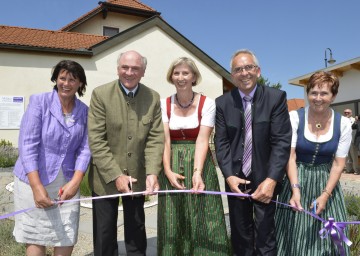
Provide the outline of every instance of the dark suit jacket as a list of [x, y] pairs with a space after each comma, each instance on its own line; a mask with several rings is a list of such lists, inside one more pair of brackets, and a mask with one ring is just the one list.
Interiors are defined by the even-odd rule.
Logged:
[[[252, 138], [253, 142], [252, 159], [252, 183], [256, 187], [264, 180], [268, 177], [281, 182], [285, 173], [285, 168], [289, 159], [292, 131], [287, 106], [286, 93], [280, 90], [268, 87], [258, 85], [253, 99], [252, 110], [252, 128], [253, 134]], [[216, 114], [215, 137], [216, 154], [219, 166], [225, 178], [232, 176], [238, 176], [242, 170], [242, 161], [244, 145], [244, 111], [241, 97], [239, 93], [238, 88], [234, 88], [232, 91], [221, 96], [216, 99]]]
[[356, 146], [357, 150], [360, 150], [360, 121], [358, 121], [353, 123], [352, 128], [354, 131], [356, 128], [356, 131], [354, 139], [354, 145]]

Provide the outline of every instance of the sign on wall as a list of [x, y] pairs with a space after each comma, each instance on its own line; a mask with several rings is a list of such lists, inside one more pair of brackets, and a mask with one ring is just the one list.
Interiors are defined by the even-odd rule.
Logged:
[[21, 119], [24, 113], [24, 97], [22, 96], [0, 96], [0, 129], [19, 129], [20, 127]]

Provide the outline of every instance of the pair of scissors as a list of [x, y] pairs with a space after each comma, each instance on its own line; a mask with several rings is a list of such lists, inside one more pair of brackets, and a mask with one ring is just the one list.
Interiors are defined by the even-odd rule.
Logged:
[[58, 203], [60, 200], [61, 202], [61, 197], [63, 193], [64, 192], [62, 187], [61, 186], [58, 192], [58, 197], [55, 199], [54, 200], [55, 203], [59, 205], [63, 204], [62, 203]]
[[313, 206], [312, 211], [313, 214], [316, 214], [317, 209], [317, 205], [316, 198], [312, 203]]
[[131, 193], [132, 191], [132, 181], [131, 176], [127, 176], [129, 177], [129, 186]]

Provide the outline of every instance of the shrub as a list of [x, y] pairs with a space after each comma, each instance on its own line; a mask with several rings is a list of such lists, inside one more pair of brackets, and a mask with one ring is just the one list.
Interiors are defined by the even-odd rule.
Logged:
[[91, 195], [91, 191], [88, 181], [88, 177], [89, 169], [88, 169], [80, 185], [80, 192], [81, 196], [90, 197]]
[[351, 256], [359, 256], [360, 254], [360, 229], [359, 225], [349, 225], [349, 238], [351, 242], [352, 240], [352, 246], [351, 244], [350, 250]]
[[346, 195], [345, 198], [345, 203], [347, 211], [348, 216], [350, 216], [350, 218], [354, 218], [358, 220], [360, 220], [360, 197], [355, 195]]
[[[360, 197], [355, 195], [353, 195], [347, 194], [349, 195], [345, 195], [345, 202], [348, 216], [348, 221], [360, 220]], [[349, 234], [349, 238], [352, 243], [353, 243], [350, 248], [351, 256], [359, 256], [360, 254], [360, 225], [350, 225], [348, 226]]]
[[0, 142], [0, 167], [3, 168], [10, 167], [14, 166], [16, 161], [18, 157], [18, 153], [17, 149], [13, 147], [12, 143], [10, 141], [6, 141], [3, 139], [1, 139]]

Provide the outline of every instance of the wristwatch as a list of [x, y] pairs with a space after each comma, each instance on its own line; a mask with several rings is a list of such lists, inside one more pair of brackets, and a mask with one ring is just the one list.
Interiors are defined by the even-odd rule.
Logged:
[[300, 184], [291, 184], [292, 189], [293, 188], [296, 188], [301, 189], [301, 188]]

